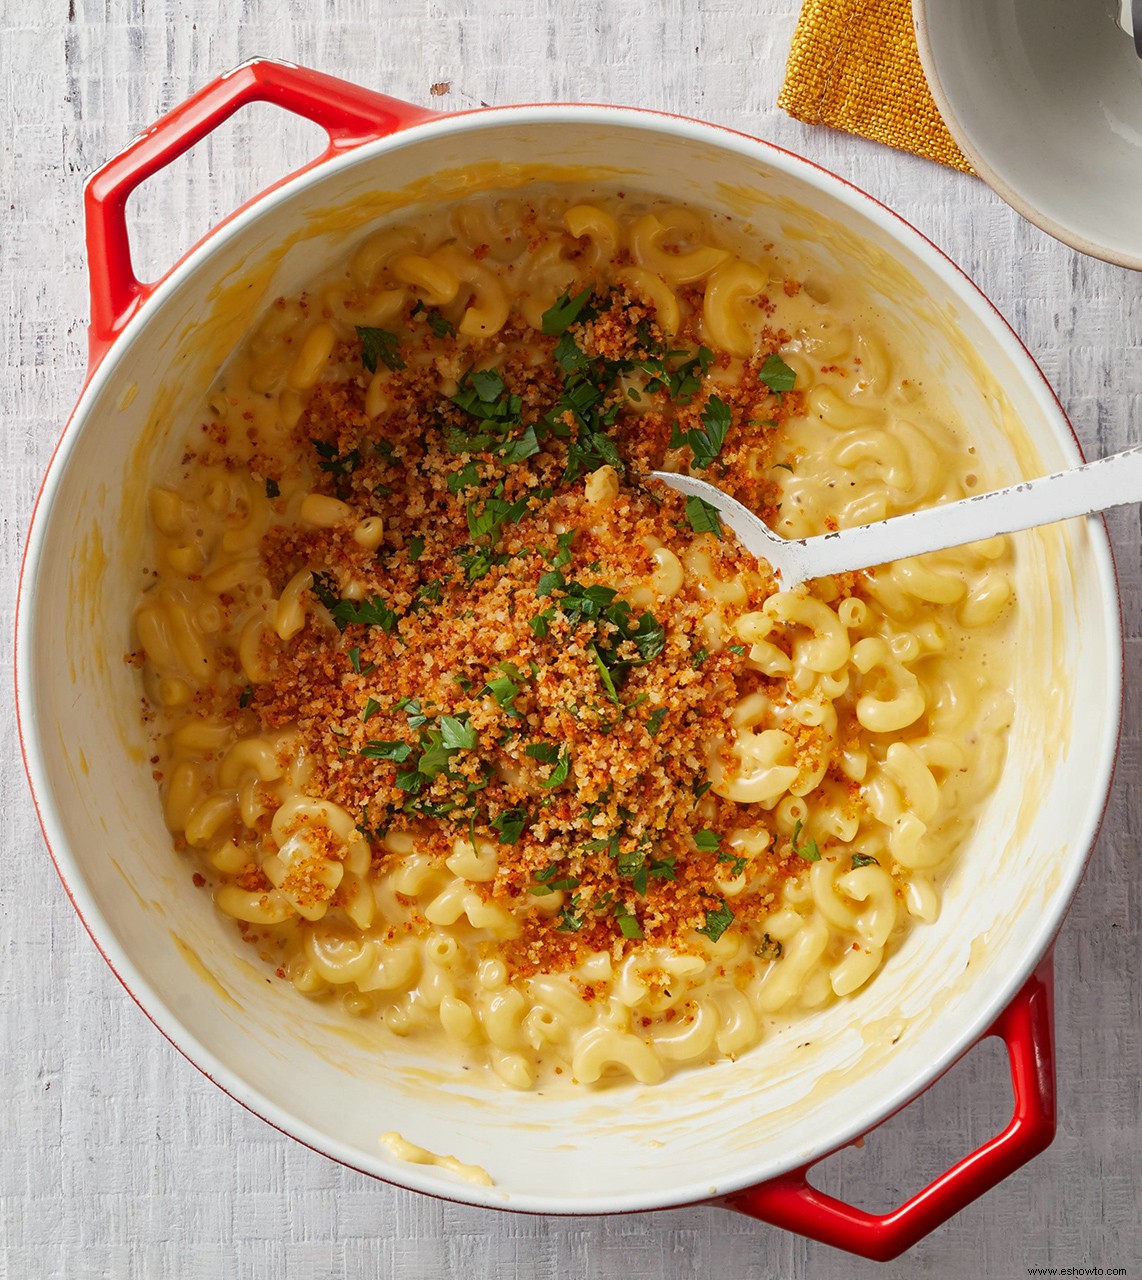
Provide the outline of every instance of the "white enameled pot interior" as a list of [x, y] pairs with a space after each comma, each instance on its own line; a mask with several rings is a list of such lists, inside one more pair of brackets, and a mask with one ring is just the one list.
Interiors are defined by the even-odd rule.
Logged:
[[[274, 193], [209, 241], [168, 280], [115, 346], [87, 388], [50, 473], [32, 530], [20, 604], [18, 650], [20, 712], [33, 784], [54, 857], [88, 927], [130, 991], [170, 1039], [224, 1088], [277, 1126], [338, 1159], [404, 1185], [471, 1202], [550, 1212], [617, 1211], [672, 1204], [726, 1192], [795, 1166], [865, 1131], [927, 1084], [980, 1034], [1016, 991], [1051, 939], [1081, 873], [1104, 801], [1116, 739], [1120, 675], [1118, 602], [1102, 523], [1076, 522], [1019, 539], [1018, 716], [1002, 781], [949, 884], [938, 924], [917, 928], [866, 992], [790, 1025], [738, 1060], [683, 1073], [654, 1088], [631, 1085], [561, 1096], [502, 1090], [273, 982], [229, 923], [216, 916], [164, 829], [139, 716], [140, 676], [123, 661], [142, 573], [145, 490], [177, 452], [199, 397], [236, 341], [273, 297], [295, 290], [379, 220], [474, 190], [544, 181], [623, 183], [736, 215], [762, 241], [795, 242], [817, 280], [855, 276], [892, 327], [927, 350], [925, 377], [943, 379], [978, 437], [983, 474], [996, 482], [1074, 463], [1079, 454], [1058, 406], [1026, 352], [974, 287], [931, 246], [876, 203], [800, 159], [715, 127], [615, 108], [533, 108], [485, 112], [417, 127], [333, 162]], [[443, 1171], [397, 1162], [378, 1140], [385, 1130], [489, 1170], [494, 1187], [469, 1186]]]
[[945, 122], [979, 174], [1014, 208], [1053, 236], [1086, 253], [1142, 270], [1142, 65], [1130, 36], [1117, 25], [1118, 0], [960, 0], [955, 4], [914, 0], [918, 44], [925, 73]]

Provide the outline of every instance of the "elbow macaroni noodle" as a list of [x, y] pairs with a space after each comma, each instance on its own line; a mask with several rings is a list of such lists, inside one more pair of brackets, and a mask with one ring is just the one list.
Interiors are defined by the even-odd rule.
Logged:
[[[352, 1015], [379, 1017], [395, 1036], [437, 1035], [455, 1056], [477, 1056], [509, 1087], [527, 1089], [557, 1071], [586, 1086], [615, 1076], [653, 1084], [678, 1067], [736, 1055], [758, 1043], [774, 1020], [857, 992], [880, 968], [911, 924], [937, 918], [941, 881], [1001, 769], [1011, 712], [1002, 647], [1013, 596], [1007, 540], [1000, 538], [879, 568], [863, 575], [860, 591], [836, 580], [770, 596], [749, 610], [758, 583], [722, 579], [700, 544], [685, 552], [650, 544], [653, 572], [629, 597], [638, 609], [697, 586], [711, 649], [739, 644], [754, 686], [710, 733], [706, 806], [733, 801], [749, 819], [727, 841], [737, 863], [719, 867], [719, 890], [730, 905], [757, 897], [770, 903], [762, 923], [732, 925], [715, 940], [692, 931], [680, 946], [595, 952], [572, 969], [516, 976], [500, 955], [526, 912], [553, 917], [570, 902], [567, 890], [531, 896], [511, 910], [484, 892], [495, 881], [505, 846], [458, 836], [445, 859], [428, 857], [408, 832], [389, 832], [374, 850], [348, 810], [311, 790], [312, 766], [291, 726], [251, 733], [214, 708], [217, 690], [267, 681], [266, 643], [291, 644], [315, 610], [310, 569], [275, 583], [259, 550], [267, 530], [280, 524], [319, 529], [375, 551], [386, 534], [382, 518], [320, 491], [293, 455], [290, 433], [319, 382], [347, 379], [343, 349], [358, 327], [394, 323], [414, 305], [439, 309], [464, 342], [496, 339], [510, 323], [536, 327], [561, 294], [615, 281], [651, 304], [667, 336], [692, 313], [724, 376], [755, 350], [764, 323], [785, 331], [782, 355], [804, 393], [804, 415], [784, 425], [793, 466], [782, 472], [778, 532], [796, 538], [962, 496], [980, 483], [973, 451], [929, 405], [882, 336], [794, 285], [777, 260], [745, 257], [697, 211], [608, 196], [568, 203], [552, 195], [531, 211], [513, 196], [474, 200], [415, 227], [386, 227], [363, 240], [317, 306], [301, 298], [276, 303], [208, 397], [214, 420], [253, 428], [230, 439], [240, 466], [196, 462], [150, 493], [155, 575], [134, 616], [146, 695], [157, 716], [166, 824], [207, 873], [218, 910], [259, 934], [289, 980], [311, 999], [339, 995]], [[605, 511], [619, 492], [614, 468], [601, 466], [585, 482], [590, 509]], [[258, 480], [249, 441], [284, 464], [280, 496]], [[387, 413], [389, 372], [382, 363], [367, 380], [367, 416]], [[804, 860], [796, 875], [776, 878], [764, 855], [791, 842]], [[441, 362], [441, 383], [454, 388], [463, 369]], [[344, 582], [343, 599], [361, 598], [363, 588]], [[431, 363], [428, 347], [408, 358]]]

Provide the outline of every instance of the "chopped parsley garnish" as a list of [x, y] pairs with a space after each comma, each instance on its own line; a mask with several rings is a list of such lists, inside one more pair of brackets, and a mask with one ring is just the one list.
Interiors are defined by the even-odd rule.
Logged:
[[[575, 539], [575, 529], [568, 529], [566, 533], [555, 534], [555, 547], [538, 547], [539, 554], [550, 564], [553, 569], [562, 569], [564, 565], [570, 564], [575, 554], [571, 549], [571, 544]], [[542, 591], [537, 593], [541, 595], [546, 594]]]
[[546, 764], [553, 764], [558, 760], [560, 753], [560, 748], [554, 744], [544, 743], [530, 743], [525, 748], [525, 754], [529, 757]]
[[579, 895], [572, 895], [571, 905], [562, 907], [560, 912], [559, 923], [556, 929], [566, 932], [578, 932], [584, 924], [584, 917], [576, 913], [579, 905]]
[[268, 500], [277, 499], [280, 495], [280, 484], [275, 480], [267, 478], [265, 481], [265, 493]]
[[647, 731], [652, 737], [657, 735], [668, 712], [668, 708], [660, 707], [652, 711], [647, 719]]
[[642, 928], [636, 916], [635, 917], [623, 903], [616, 903], [613, 914], [624, 937], [631, 939], [641, 939], [645, 936]]
[[688, 445], [691, 449], [695, 466], [705, 469], [719, 456], [731, 423], [731, 410], [717, 395], [711, 395], [708, 400], [701, 416], [702, 428], [680, 432], [675, 425], [669, 442], [671, 449]]
[[362, 722], [366, 723], [381, 709], [379, 703], [370, 696], [366, 702], [361, 714], [361, 718]]
[[417, 772], [427, 778], [434, 778], [450, 768], [451, 757], [461, 751], [472, 750], [477, 746], [478, 739], [476, 731], [467, 721], [466, 717], [443, 715], [437, 721], [438, 727], [421, 729], [421, 737], [426, 746], [417, 765]]
[[[695, 355], [680, 364], [666, 375], [665, 390], [672, 401], [684, 404], [692, 400], [701, 388], [701, 380], [714, 361], [713, 351], [703, 345], [699, 347]], [[648, 385], [648, 389], [656, 389], [656, 385], [661, 386], [661, 381], [657, 379]], [[670, 352], [668, 358], [682, 353]]]
[[384, 364], [391, 370], [398, 371], [405, 368], [405, 361], [399, 356], [399, 339], [397, 335], [384, 329], [360, 326], [356, 326], [356, 331], [362, 344], [362, 365], [370, 372], [376, 372], [379, 361]]
[[852, 855], [852, 869], [857, 869], [864, 866], [873, 865], [880, 866], [879, 861], [875, 857], [868, 855], [857, 853]]
[[[555, 606], [532, 618], [529, 624], [537, 636], [544, 638], [557, 608], [574, 627], [588, 621], [605, 623], [607, 630], [599, 630], [595, 641], [590, 647], [596, 662], [610, 673], [617, 668], [645, 665], [659, 655], [665, 646], [665, 629], [649, 611], [643, 612], [635, 623], [629, 602], [617, 599], [617, 590], [598, 584], [586, 587], [576, 581], [568, 582], [560, 570], [552, 570], [542, 575], [537, 585], [537, 596], [555, 598]], [[623, 642], [630, 642], [639, 656], [631, 658], [619, 655]], [[613, 676], [602, 679], [612, 701], [617, 701], [617, 692], [613, 693]]]
[[705, 923], [697, 931], [716, 943], [734, 920], [734, 914], [724, 898], [720, 898], [721, 906], [715, 909], [707, 909]]
[[703, 645], [694, 654], [691, 665], [695, 668], [700, 667], [705, 661], [709, 655], [708, 649]]
[[717, 508], [697, 495], [691, 495], [687, 500], [685, 508], [687, 519], [692, 529], [698, 533], [709, 532], [719, 539], [723, 537], [721, 522]]
[[460, 453], [502, 449], [511, 446], [506, 438], [511, 429], [519, 425], [522, 411], [522, 397], [508, 391], [499, 372], [494, 369], [467, 372], [461, 380], [452, 402], [479, 422], [485, 428], [470, 434], [452, 427], [446, 434], [446, 445], [452, 453]]
[[675, 865], [676, 861], [675, 855], [662, 859], [650, 859], [648, 865], [649, 875], [667, 881], [676, 881]]
[[442, 597], [443, 583], [437, 579], [418, 587], [410, 607], [411, 611], [416, 612], [421, 608], [429, 605], [439, 603]]
[[616, 705], [622, 705], [616, 689], [613, 677], [596, 645], [592, 644], [589, 649], [608, 698]]
[[490, 548], [471, 548], [457, 553], [457, 558], [465, 572], [466, 580], [470, 583], [485, 577], [493, 566], [506, 564], [511, 557], [504, 553], [493, 553]]
[[793, 466], [786, 462], [780, 462], [772, 465], [774, 469], [784, 469], [792, 474], [794, 470]]
[[523, 714], [514, 707], [514, 700], [521, 691], [521, 686], [508, 674], [504, 674], [487, 682], [484, 686], [484, 691], [490, 694], [504, 711], [510, 716], [518, 718]]
[[425, 548], [425, 540], [423, 536], [419, 535], [415, 535], [409, 540], [408, 547], [408, 560], [413, 563], [418, 562], [421, 557]]
[[560, 875], [560, 862], [553, 862], [543, 871], [536, 873], [535, 882], [531, 887], [531, 893], [536, 896], [545, 896], [557, 891], [570, 890], [579, 887], [580, 879], [574, 876]]
[[410, 743], [398, 740], [368, 740], [365, 745], [360, 751], [360, 755], [366, 758], [391, 761], [401, 763], [408, 759], [414, 749]]
[[391, 633], [397, 624], [397, 613], [387, 606], [379, 596], [373, 596], [361, 601], [342, 599], [327, 607], [338, 629], [343, 632], [349, 625], [379, 626], [387, 633]]
[[772, 961], [780, 959], [783, 953], [783, 945], [780, 941], [772, 939], [769, 934], [765, 933], [762, 940], [755, 949], [754, 955], [759, 958]]
[[470, 461], [461, 468], [448, 474], [446, 481], [449, 492], [455, 495], [467, 487], [480, 484], [480, 478], [476, 462]]
[[541, 781], [540, 785], [551, 790], [565, 782], [569, 774], [571, 759], [570, 749], [566, 746], [561, 750], [552, 773], [546, 780]]
[[777, 354], [773, 353], [768, 356], [759, 374], [759, 380], [767, 386], [771, 392], [783, 393], [794, 389], [796, 376], [794, 370], [787, 365]]
[[360, 452], [356, 448], [342, 455], [338, 453], [335, 445], [330, 442], [312, 438], [311, 442], [318, 457], [318, 466], [322, 471], [339, 476], [352, 474], [360, 464]]
[[736, 877], [742, 874], [747, 864], [748, 859], [744, 856], [736, 856], [725, 851], [719, 851], [718, 860], [719, 864], [730, 864], [730, 870], [731, 876]]
[[404, 710], [408, 718], [410, 728], [417, 729], [427, 723], [428, 717], [423, 713], [419, 699], [408, 697], [404, 697], [394, 704], [394, 710]]
[[519, 840], [528, 823], [528, 815], [524, 809], [517, 807], [503, 810], [491, 820], [490, 825], [498, 834], [498, 843], [503, 844], [514, 844]]
[[242, 689], [238, 704], [240, 709], [247, 707], [252, 700], [254, 695], [254, 690], [252, 686], [248, 684]]
[[349, 659], [355, 673], [359, 675], [366, 675], [375, 669], [375, 663], [370, 663], [364, 668], [361, 667], [359, 647], [353, 647], [348, 652]]
[[506, 442], [496, 450], [507, 464], [512, 464], [520, 462], [538, 453], [540, 449], [539, 441], [534, 424], [529, 424], [520, 435]]
[[693, 840], [696, 848], [705, 852], [714, 852], [720, 849], [720, 838], [717, 833], [709, 829], [703, 829], [693, 834]]
[[816, 841], [812, 838], [799, 846], [798, 841], [804, 823], [799, 819], [795, 824], [791, 837], [791, 848], [793, 853], [808, 861], [813, 862], [819, 861], [821, 857]]
[[557, 336], [564, 333], [583, 314], [592, 293], [590, 285], [572, 298], [566, 290], [555, 303], [542, 314], [542, 333], [546, 336]]
[[423, 316], [429, 328], [436, 337], [441, 338], [456, 336], [456, 326], [449, 321], [435, 308], [427, 308], [421, 299], [417, 303], [410, 313], [412, 318]]
[[470, 534], [473, 539], [488, 536], [493, 544], [498, 538], [504, 523], [518, 523], [527, 509], [528, 495], [512, 503], [508, 503], [502, 497], [494, 496], [488, 499], [480, 510], [476, 501], [470, 501], [467, 505], [467, 521]]

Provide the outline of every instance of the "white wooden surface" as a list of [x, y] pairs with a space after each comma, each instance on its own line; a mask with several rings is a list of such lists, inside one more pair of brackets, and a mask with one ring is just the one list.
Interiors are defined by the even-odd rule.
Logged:
[[[7, 696], [0, 718], [0, 1276], [158, 1278], [377, 1276], [719, 1278], [820, 1277], [1018, 1277], [1032, 1266], [1120, 1267], [1142, 1276], [1140, 1066], [1142, 749], [1142, 576], [1138, 513], [1131, 508], [1111, 517], [1127, 621], [1127, 719], [1114, 795], [1094, 860], [1056, 948], [1060, 1133], [1049, 1151], [898, 1261], [881, 1269], [715, 1209], [693, 1208], [622, 1219], [530, 1219], [444, 1205], [378, 1184], [297, 1146], [230, 1102], [169, 1047], [118, 986], [78, 924], [46, 855], [26, 788]], [[1088, 451], [1099, 454], [1142, 440], [1142, 277], [1078, 256], [1022, 221], [980, 183], [903, 154], [791, 121], [775, 108], [797, 0], [351, 0], [0, 0], [0, 483], [0, 647], [9, 685], [14, 594], [21, 544], [39, 479], [81, 383], [86, 307], [80, 192], [85, 174], [205, 80], [255, 53], [286, 57], [440, 109], [529, 101], [607, 101], [666, 109], [736, 126], [808, 155], [886, 200], [962, 264], [1018, 330], [1055, 385]], [[824, 1187], [883, 1211], [1005, 1122], [1009, 1088], [999, 1052], [981, 1050], [873, 1138], [823, 1168]], [[315, 149], [316, 135], [268, 108], [250, 112], [146, 189], [135, 220], [143, 261], [160, 267], [235, 203]]]

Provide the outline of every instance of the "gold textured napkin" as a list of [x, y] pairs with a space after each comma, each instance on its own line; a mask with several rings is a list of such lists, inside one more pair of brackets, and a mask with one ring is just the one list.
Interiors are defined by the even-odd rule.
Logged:
[[807, 123], [828, 125], [929, 158], [972, 174], [972, 168], [951, 137], [930, 94], [918, 54], [910, 0], [805, 0], [794, 36], [779, 105], [792, 116]]

